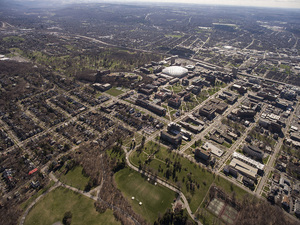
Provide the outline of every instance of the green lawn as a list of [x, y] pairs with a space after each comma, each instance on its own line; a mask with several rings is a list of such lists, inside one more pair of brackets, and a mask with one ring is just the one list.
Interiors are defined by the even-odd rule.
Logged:
[[266, 156], [268, 157], [263, 158], [263, 164], [267, 164], [267, 163], [269, 159], [270, 155]]
[[[230, 195], [234, 191], [237, 199], [241, 200], [247, 192], [237, 186], [233, 184], [229, 181], [221, 177], [215, 179], [213, 174], [189, 161], [189, 160], [178, 155], [173, 152], [168, 151], [168, 149], [161, 144], [160, 149], [148, 163], [144, 163], [148, 159], [148, 155], [156, 151], [158, 147], [158, 143], [152, 142], [148, 142], [145, 146], [142, 153], [133, 152], [130, 157], [131, 162], [135, 165], [139, 167], [139, 162], [146, 168], [150, 168], [153, 172], [158, 174], [158, 176], [176, 185], [180, 184], [182, 191], [189, 200], [190, 207], [193, 212], [195, 212], [204, 198], [211, 184], [215, 181], [215, 185], [223, 188], [226, 193]], [[181, 170], [176, 172], [174, 177], [173, 175], [174, 163], [178, 161], [181, 165]], [[167, 180], [166, 173], [167, 169], [172, 173]], [[193, 190], [189, 187], [195, 185]], [[170, 161], [169, 166], [166, 161]]]
[[25, 201], [21, 204], [21, 208], [24, 210], [36, 199], [41, 195], [44, 193], [55, 184], [55, 182], [51, 180], [47, 186], [41, 189], [30, 198]]
[[[166, 211], [167, 208], [171, 208], [171, 204], [175, 197], [175, 193], [168, 189], [159, 185], [155, 185], [149, 182], [138, 173], [128, 168], [124, 168], [126, 169], [121, 170], [115, 174], [115, 179], [118, 187], [122, 192], [127, 199], [131, 203], [133, 210], [139, 214], [149, 222], [153, 224], [158, 217], [159, 213], [162, 214]], [[136, 198], [132, 201], [132, 196]], [[139, 202], [143, 202], [140, 207]]]
[[86, 224], [90, 225], [103, 224], [121, 224], [116, 221], [111, 210], [106, 210], [106, 212], [101, 214], [97, 212], [94, 206], [94, 201], [82, 195], [76, 193], [68, 189], [60, 187], [49, 193], [41, 200], [37, 203], [29, 213], [25, 221], [25, 225], [51, 225], [59, 220], [61, 223], [65, 212], [69, 211], [73, 214], [72, 221], [72, 225], [79, 225]]
[[[77, 166], [71, 170], [69, 170], [67, 174], [64, 174], [64, 172], [62, 172], [60, 176], [58, 176], [58, 177], [61, 182], [71, 186], [77, 188], [81, 190], [84, 190], [89, 181], [89, 177], [84, 176], [82, 173], [83, 168], [81, 166]], [[65, 167], [62, 167], [61, 171], [63, 171]]]
[[112, 87], [112, 88], [106, 91], [106, 93], [107, 93], [113, 96], [117, 96], [123, 93], [125, 93], [121, 90], [116, 89], [116, 87]]
[[[137, 166], [139, 161], [147, 167], [149, 167], [161, 177], [176, 185], [176, 183], [181, 183], [181, 189], [186, 196], [190, 199], [190, 206], [193, 213], [198, 208], [210, 186], [214, 179], [212, 174], [205, 169], [198, 166], [192, 163], [187, 159], [175, 154], [174, 152], [169, 152], [166, 147], [161, 146], [160, 151], [155, 154], [155, 158], [150, 161], [149, 164], [144, 164], [147, 158], [147, 154], [143, 152], [139, 154], [136, 152], [133, 153], [130, 158], [131, 162]], [[166, 177], [166, 171], [168, 170], [173, 171], [173, 165], [175, 161], [180, 162], [181, 166], [181, 172], [177, 171], [174, 177], [171, 175], [168, 180]], [[144, 151], [149, 154], [149, 153], [154, 151], [159, 145], [153, 142], [148, 142], [145, 147]], [[167, 166], [166, 159], [171, 161], [168, 168]], [[194, 187], [194, 191], [190, 191], [190, 186], [196, 185]], [[192, 184], [188, 182], [189, 178]]]
[[229, 181], [225, 179], [220, 176], [215, 179], [215, 185], [220, 187], [230, 196], [234, 191], [236, 199], [240, 200], [240, 202], [243, 198], [248, 192], [247, 192], [241, 188], [235, 185]]

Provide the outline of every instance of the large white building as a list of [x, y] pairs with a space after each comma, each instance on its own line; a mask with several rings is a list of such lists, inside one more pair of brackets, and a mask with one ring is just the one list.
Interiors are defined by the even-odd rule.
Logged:
[[162, 73], [173, 77], [182, 77], [188, 74], [188, 70], [186, 68], [179, 66], [172, 66], [168, 67], [162, 70]]

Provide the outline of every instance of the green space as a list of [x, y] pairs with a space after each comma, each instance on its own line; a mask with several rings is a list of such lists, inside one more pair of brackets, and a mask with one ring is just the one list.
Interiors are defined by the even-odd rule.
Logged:
[[187, 159], [169, 150], [165, 146], [161, 146], [157, 143], [153, 142], [148, 142], [142, 150], [141, 152], [134, 151], [130, 158], [132, 163], [145, 169], [151, 171], [174, 185], [179, 186], [187, 198], [190, 204], [191, 209], [194, 213], [204, 198], [210, 186], [213, 181], [213, 174], [205, 169], [191, 162]]
[[243, 133], [245, 131], [245, 127], [241, 124], [228, 119], [229, 118], [223, 118], [222, 120], [222, 124], [224, 124], [232, 128], [233, 128], [241, 133]]
[[265, 192], [269, 192], [270, 190], [271, 189], [267, 186], [264, 186], [264, 190]]
[[214, 94], [220, 90], [220, 87], [212, 87], [214, 88], [209, 88], [207, 91], [210, 96]]
[[235, 185], [231, 182], [224, 178], [220, 176], [217, 176], [216, 180], [215, 178], [215, 185], [221, 187], [229, 196], [234, 194], [236, 199], [240, 200], [244, 199], [243, 198], [248, 192], [241, 188]]
[[[158, 218], [159, 214], [163, 214], [168, 208], [171, 208], [171, 204], [175, 197], [175, 193], [167, 188], [151, 183], [144, 178], [138, 173], [128, 168], [124, 168], [115, 174], [115, 179], [118, 187], [122, 192], [127, 199], [131, 204], [135, 212], [143, 216], [146, 220], [152, 224]], [[139, 202], [142, 202], [142, 205], [139, 205]], [[134, 197], [134, 199], [131, 198]]]
[[242, 199], [246, 191], [233, 184], [229, 181], [221, 177], [217, 177], [206, 169], [195, 164], [175, 152], [160, 144], [152, 141], [147, 143], [141, 151], [136, 151], [131, 154], [130, 159], [132, 163], [141, 169], [149, 171], [170, 183], [180, 188], [187, 198], [189, 202], [192, 211], [195, 212], [203, 200], [211, 184], [215, 182], [216, 185], [221, 187], [229, 195], [234, 192], [237, 199]]
[[39, 224], [47, 225], [51, 225], [56, 222], [60, 221], [61, 223], [65, 213], [69, 211], [72, 213], [72, 225], [78, 225], [87, 224], [91, 225], [95, 224], [121, 224], [116, 221], [111, 210], [107, 209], [104, 213], [98, 213], [94, 206], [94, 201], [82, 195], [65, 188], [59, 187], [48, 194], [34, 206], [27, 216], [24, 225], [41, 225]]
[[266, 156], [268, 157], [263, 158], [263, 164], [267, 164], [268, 161], [270, 157], [270, 155]]
[[113, 96], [117, 96], [125, 92], [121, 91], [123, 90], [119, 90], [115, 87], [113, 87], [107, 91], [105, 92]]
[[194, 152], [193, 154], [194, 149], [192, 148], [188, 148], [187, 151], [186, 149], [184, 153], [188, 155], [194, 156]]
[[30, 198], [25, 201], [21, 204], [21, 208], [24, 210], [36, 199], [41, 195], [50, 189], [55, 183], [56, 182], [52, 181], [50, 183], [43, 188], [41, 189]]
[[183, 90], [183, 86], [179, 83], [181, 82], [177, 82], [176, 84], [172, 86], [172, 89], [169, 90], [172, 90], [173, 88], [173, 91], [174, 93], [178, 93], [182, 91]]
[[224, 141], [224, 142], [225, 143], [221, 144], [227, 148], [229, 148], [233, 145], [229, 143]]
[[10, 36], [8, 37], [4, 37], [3, 40], [5, 42], [15, 42], [15, 43], [19, 42], [23, 42], [26, 40], [24, 38], [16, 36]]
[[134, 139], [136, 143], [136, 147], [137, 146], [141, 143], [143, 135], [137, 132], [135, 132], [134, 135], [134, 137], [130, 137], [125, 140], [124, 139], [124, 144], [126, 147], [130, 147], [131, 144], [133, 139]]
[[[208, 210], [205, 208], [201, 207], [199, 210], [198, 214], [197, 212], [197, 218], [203, 223], [201, 224], [207, 225], [214, 224], [222, 224], [220, 219]], [[216, 222], [217, 220], [217, 223]]]
[[84, 175], [83, 173], [83, 169], [81, 166], [77, 166], [67, 171], [66, 170], [65, 166], [64, 166], [56, 173], [59, 173], [58, 177], [61, 182], [76, 188], [81, 189], [79, 190], [84, 190], [89, 181], [90, 178]]
[[276, 141], [271, 137], [273, 136], [269, 136], [262, 134], [261, 133], [256, 131], [255, 129], [256, 128], [252, 129], [250, 133], [249, 133], [251, 137], [252, 137], [258, 140], [263, 142], [264, 144], [272, 146], [271, 147], [271, 148], [275, 148], [274, 147], [276, 143]]

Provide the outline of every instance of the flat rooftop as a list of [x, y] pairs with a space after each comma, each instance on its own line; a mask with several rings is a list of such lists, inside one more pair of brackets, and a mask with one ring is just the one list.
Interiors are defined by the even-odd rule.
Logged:
[[235, 158], [247, 163], [248, 164], [257, 168], [257, 169], [264, 170], [264, 165], [252, 159], [247, 157], [244, 155], [237, 152], [234, 152], [233, 154], [233, 158]]
[[203, 149], [208, 150], [210, 149], [212, 154], [217, 155], [215, 156], [221, 157], [223, 154], [225, 152], [214, 145], [208, 142], [206, 142], [202, 147]]

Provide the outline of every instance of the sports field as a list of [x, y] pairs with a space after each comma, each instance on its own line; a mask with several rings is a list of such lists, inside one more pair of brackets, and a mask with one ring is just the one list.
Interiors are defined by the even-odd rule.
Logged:
[[[135, 212], [139, 214], [149, 222], [152, 224], [157, 218], [159, 214], [163, 214], [167, 208], [171, 208], [171, 204], [175, 197], [175, 193], [167, 188], [149, 182], [138, 173], [128, 168], [125, 168], [115, 174], [115, 179], [118, 187], [122, 192], [123, 194], [131, 204]], [[142, 205], [139, 205], [139, 202], [142, 202]], [[134, 197], [134, 199], [131, 198]]]

